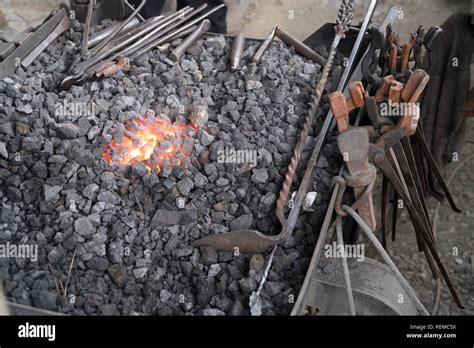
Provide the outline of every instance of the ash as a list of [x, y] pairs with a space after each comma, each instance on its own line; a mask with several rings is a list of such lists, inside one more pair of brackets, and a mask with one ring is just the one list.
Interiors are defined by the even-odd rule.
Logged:
[[[217, 252], [209, 248], [197, 249], [190, 246], [195, 240], [208, 235], [240, 229], [255, 229], [268, 234], [277, 234], [281, 229], [274, 214], [275, 202], [307, 111], [321, 68], [297, 55], [294, 50], [275, 40], [259, 67], [251, 69], [250, 59], [259, 46], [259, 42], [247, 41], [241, 72], [231, 73], [227, 67], [232, 41], [222, 37], [209, 36], [197, 42], [177, 66], [166, 57], [180, 40], [140, 58], [130, 70], [109, 78], [89, 82], [65, 92], [57, 88], [74, 58], [65, 42], [80, 44], [82, 25], [77, 24], [51, 46], [26, 70], [18, 69], [14, 75], [0, 82], [0, 243], [38, 245], [38, 261], [22, 258], [0, 259], [0, 277], [8, 299], [19, 303], [73, 315], [249, 315], [249, 298], [261, 279], [267, 254], [251, 256]], [[151, 174], [143, 164], [111, 168], [102, 157], [103, 148], [123, 122], [149, 114], [165, 115], [174, 121], [195, 102], [208, 105], [209, 120], [194, 137], [191, 165]], [[341, 160], [336, 150], [334, 134], [330, 134], [322, 153], [312, 191], [319, 192], [310, 212], [302, 212], [292, 238], [278, 250], [262, 294], [264, 315], [289, 315], [305, 275], [329, 199], [332, 176], [337, 173]], [[323, 103], [298, 171], [300, 179], [328, 107], [324, 96]], [[245, 154], [226, 161], [225, 153]], [[339, 66], [332, 76], [342, 73]]]

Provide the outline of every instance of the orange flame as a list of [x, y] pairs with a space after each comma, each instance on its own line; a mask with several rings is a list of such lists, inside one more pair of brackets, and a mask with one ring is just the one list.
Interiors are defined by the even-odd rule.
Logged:
[[[169, 168], [182, 165], [185, 161], [189, 164], [189, 156], [191, 151], [188, 149], [183, 149], [183, 145], [196, 133], [196, 129], [191, 125], [186, 125], [179, 123], [172, 124], [168, 119], [163, 119], [144, 116], [142, 119], [136, 119], [125, 123], [126, 130], [122, 135], [121, 141], [117, 142], [113, 140], [108, 143], [102, 153], [102, 155], [108, 163], [113, 164], [131, 165], [141, 162], [146, 166], [149, 172], [154, 172], [159, 173], [163, 167]], [[193, 140], [190, 144], [194, 144]]]

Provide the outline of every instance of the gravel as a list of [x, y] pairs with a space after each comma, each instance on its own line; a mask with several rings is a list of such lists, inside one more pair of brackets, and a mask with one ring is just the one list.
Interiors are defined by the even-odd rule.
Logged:
[[[202, 237], [242, 229], [257, 229], [263, 233], [276, 234], [281, 227], [272, 211], [309, 104], [321, 68], [299, 56], [278, 40], [273, 43], [259, 66], [253, 68], [249, 62], [259, 43], [248, 41], [243, 60], [244, 71], [231, 73], [227, 67], [232, 41], [221, 37], [210, 37], [197, 41], [178, 65], [170, 64], [166, 57], [180, 41], [176, 41], [162, 51], [156, 50], [137, 60], [129, 71], [123, 71], [112, 77], [87, 82], [68, 91], [59, 91], [58, 84], [66, 75], [74, 55], [62, 53], [67, 39], [80, 46], [81, 32], [70, 29], [25, 70], [21, 67], [7, 80], [0, 81], [0, 236], [11, 243], [38, 244], [38, 262], [0, 258], [0, 273], [5, 294], [12, 301], [73, 315], [134, 314], [179, 315], [249, 315], [249, 296], [258, 286], [268, 254], [254, 256], [219, 252], [209, 248], [193, 249], [191, 243]], [[314, 212], [302, 213], [296, 227], [302, 233], [277, 251], [268, 286], [263, 289], [264, 315], [289, 314], [292, 306], [276, 298], [279, 293], [298, 293], [315, 244], [314, 232], [321, 224], [321, 213], [327, 205], [332, 176], [337, 173], [341, 160], [335, 152], [335, 137], [330, 133], [322, 154], [324, 169], [317, 172], [312, 190], [319, 192]], [[103, 147], [118, 136], [123, 123], [144, 116], [167, 117], [173, 122], [190, 122], [197, 130], [186, 142], [189, 163], [152, 174], [141, 162], [130, 166], [109, 164], [102, 157]], [[57, 113], [57, 105], [95, 105], [93, 113]], [[74, 261], [67, 292], [76, 297], [73, 304], [55, 289], [59, 279], [64, 285], [74, 255]], [[309, 146], [302, 157], [293, 188], [299, 187], [299, 178], [311, 151]], [[317, 134], [322, 124], [322, 117], [315, 120], [312, 136]], [[318, 114], [327, 113], [328, 105], [322, 105]], [[221, 159], [226, 152], [236, 155]]]

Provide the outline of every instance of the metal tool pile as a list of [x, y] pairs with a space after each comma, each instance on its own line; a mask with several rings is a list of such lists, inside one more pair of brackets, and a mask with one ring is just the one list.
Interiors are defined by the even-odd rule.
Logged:
[[[385, 34], [373, 27], [370, 32], [371, 43], [361, 67], [363, 80], [350, 82], [345, 96], [340, 90], [329, 95], [329, 102], [337, 123], [338, 133], [338, 146], [345, 163], [340, 176], [334, 178], [335, 187], [332, 200], [319, 237], [311, 267], [294, 311], [301, 314], [301, 304], [306, 301], [304, 293], [321, 256], [321, 251], [334, 211], [337, 215], [336, 224], [337, 241], [340, 245], [364, 242], [359, 236], [360, 230], [380, 254], [420, 314], [429, 314], [387, 253], [388, 223], [389, 210], [392, 210], [392, 241], [395, 241], [398, 209], [406, 207], [415, 230], [419, 251], [424, 253], [439, 290], [441, 275], [445, 281], [457, 305], [462, 309], [462, 304], [451, 281], [447, 270], [438, 253], [436, 237], [433, 233], [426, 202], [427, 192], [421, 158], [426, 159], [450, 203], [453, 210], [459, 212], [436, 163], [426, 144], [420, 122], [420, 107], [418, 102], [429, 81], [429, 77], [424, 70], [419, 69], [423, 45], [428, 51], [432, 48], [440, 31], [438, 27], [431, 28], [425, 36], [421, 26], [401, 48], [398, 37], [388, 25]], [[372, 201], [372, 191], [377, 175], [377, 168], [383, 173], [380, 243], [374, 233], [377, 229], [376, 218]], [[344, 254], [342, 260], [349, 313], [355, 315], [356, 311], [347, 261]], [[356, 221], [356, 227], [348, 223], [343, 225], [343, 219], [350, 216]], [[355, 123], [351, 123], [350, 113], [355, 109], [357, 116]], [[344, 195], [349, 187], [353, 190], [350, 194]], [[354, 202], [350, 207], [342, 202]], [[368, 125], [360, 126], [365, 119]], [[343, 227], [346, 227], [343, 239]], [[366, 89], [362, 81], [367, 83]]]

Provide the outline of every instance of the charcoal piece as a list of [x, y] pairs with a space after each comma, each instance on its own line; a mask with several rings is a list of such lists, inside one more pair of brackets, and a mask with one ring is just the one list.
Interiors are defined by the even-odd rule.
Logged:
[[185, 178], [181, 180], [177, 183], [177, 185], [178, 189], [181, 194], [187, 197], [189, 196], [194, 186], [194, 182], [189, 178]]
[[121, 200], [122, 199], [115, 194], [109, 191], [105, 191], [100, 193], [97, 198], [98, 200], [99, 201], [110, 204], [114, 204], [115, 205], [119, 204]]
[[207, 147], [213, 143], [215, 137], [214, 136], [210, 134], [205, 131], [202, 131], [200, 135], [200, 141], [202, 146]]
[[55, 292], [46, 290], [41, 290], [34, 298], [34, 306], [40, 308], [48, 310], [55, 311], [57, 310], [57, 304], [58, 296]]
[[79, 131], [79, 127], [76, 125], [72, 123], [65, 123], [59, 125], [56, 130], [57, 134], [60, 139], [74, 139], [78, 137]]
[[175, 225], [188, 225], [197, 221], [197, 209], [189, 209], [177, 211], [173, 211], [162, 209], [158, 209], [153, 217], [149, 227], [151, 228], [162, 227], [169, 227]]
[[109, 263], [107, 259], [98, 257], [94, 257], [87, 262], [87, 266], [91, 269], [93, 269], [99, 271], [105, 271], [108, 269], [109, 265]]
[[45, 201], [50, 202], [54, 202], [58, 200], [60, 191], [62, 191], [63, 187], [64, 186], [56, 185], [46, 185], [46, 183], [43, 187], [43, 192]]
[[13, 124], [10, 122], [5, 122], [7, 123], [0, 124], [0, 134], [8, 135], [12, 137], [16, 134], [14, 133], [13, 128]]
[[7, 159], [8, 159], [8, 152], [6, 148], [6, 146], [4, 142], [0, 142], [0, 155]]
[[74, 226], [75, 232], [81, 236], [88, 236], [93, 234], [96, 230], [96, 229], [90, 218], [86, 217], [81, 217], [74, 222]]
[[207, 177], [202, 174], [203, 173], [197, 172], [193, 179], [195, 186], [199, 188], [201, 188], [207, 185], [208, 181]]
[[267, 182], [268, 178], [268, 173], [267, 169], [263, 168], [259, 169], [254, 169], [253, 172], [251, 179], [254, 183], [261, 184], [263, 184]]
[[234, 231], [235, 230], [245, 230], [250, 228], [253, 222], [253, 215], [251, 214], [245, 214], [235, 219], [229, 224], [229, 228]]

